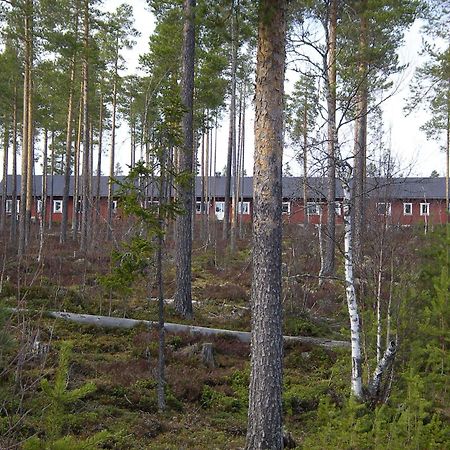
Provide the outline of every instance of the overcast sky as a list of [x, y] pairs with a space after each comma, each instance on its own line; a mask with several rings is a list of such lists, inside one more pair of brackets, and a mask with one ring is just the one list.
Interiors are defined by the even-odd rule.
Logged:
[[[382, 104], [386, 133], [386, 142], [391, 142], [392, 153], [401, 165], [401, 171], [404, 175], [419, 176], [428, 176], [435, 169], [442, 177], [445, 173], [445, 156], [437, 142], [427, 140], [420, 127], [428, 118], [427, 112], [419, 109], [406, 117], [403, 109], [405, 101], [409, 94], [409, 84], [414, 74], [414, 69], [420, 62], [419, 54], [421, 47], [420, 24], [416, 23], [405, 35], [405, 45], [399, 48], [400, 64], [408, 64], [408, 68], [393, 79], [396, 93]], [[135, 19], [135, 26], [141, 34], [134, 49], [124, 54], [127, 62], [127, 73], [135, 73], [138, 66], [139, 55], [147, 51], [149, 37], [154, 29], [154, 18], [148, 9], [146, 0], [133, 0], [128, 2], [133, 6]], [[253, 115], [250, 110], [247, 114], [248, 119], [246, 137], [246, 167], [247, 173], [251, 173], [253, 164]], [[227, 146], [228, 124], [226, 119], [219, 130], [218, 147], [218, 158], [217, 167], [221, 171], [225, 165]], [[129, 136], [124, 128], [118, 132], [118, 160], [124, 168], [129, 164]], [[295, 162], [295, 149], [287, 147], [284, 153], [284, 162], [290, 162], [291, 169], [294, 175], [301, 175], [301, 169]], [[118, 0], [105, 0], [105, 9], [112, 11], [123, 2]], [[288, 82], [287, 91], [295, 79], [295, 73], [288, 73]], [[104, 172], [107, 172], [107, 159], [105, 158]]]

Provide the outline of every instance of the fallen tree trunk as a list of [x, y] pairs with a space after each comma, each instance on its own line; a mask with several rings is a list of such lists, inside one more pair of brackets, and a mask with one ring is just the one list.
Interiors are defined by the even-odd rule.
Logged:
[[[141, 320], [84, 314], [80, 314], [64, 312], [47, 311], [45, 314], [50, 317], [67, 320], [81, 324], [115, 328], [132, 328], [141, 324], [151, 327], [158, 327], [157, 322]], [[164, 325], [167, 332], [176, 333], [185, 333], [198, 334], [202, 336], [227, 336], [235, 338], [242, 342], [249, 343], [251, 338], [251, 332], [238, 331], [204, 327], [199, 326], [168, 323]], [[331, 349], [336, 348], [350, 348], [350, 343], [346, 341], [341, 341], [324, 338], [300, 336], [284, 336], [284, 342], [295, 342], [311, 344]]]

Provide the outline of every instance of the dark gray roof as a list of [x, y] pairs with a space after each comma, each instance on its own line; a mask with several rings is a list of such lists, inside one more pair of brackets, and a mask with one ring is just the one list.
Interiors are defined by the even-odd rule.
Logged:
[[[367, 178], [367, 193], [371, 198], [422, 199], [445, 199], [445, 178], [441, 177], [435, 178], [428, 178], [409, 177], [405, 178]], [[282, 187], [283, 197], [288, 199], [303, 198], [303, 177], [284, 177]], [[327, 179], [318, 177], [307, 177], [307, 196], [311, 199], [322, 199], [326, 197], [326, 191]], [[63, 175], [48, 176], [47, 183], [47, 193], [56, 197], [63, 197], [64, 179]], [[208, 182], [208, 191], [210, 196], [224, 197], [226, 177], [209, 177]], [[244, 177], [242, 188], [243, 196], [250, 199], [253, 194], [253, 177]], [[108, 194], [109, 176], [100, 176], [100, 195], [105, 198]], [[33, 190], [35, 195], [39, 196], [42, 190], [42, 175], [33, 176]], [[202, 190], [201, 177], [196, 177], [195, 184], [196, 196], [200, 198]], [[336, 180], [336, 198], [343, 198], [342, 190], [340, 182]], [[12, 188], [12, 175], [7, 176], [7, 193], [11, 196]], [[93, 176], [92, 189], [95, 195], [97, 183], [97, 177]], [[69, 195], [73, 195], [74, 177], [71, 177]], [[17, 175], [17, 190], [20, 195], [20, 186], [21, 176]], [[114, 185], [113, 189], [117, 192], [118, 186]], [[2, 181], [0, 187], [0, 196], [2, 191]], [[123, 177], [116, 177], [122, 180]]]
[[[57, 197], [62, 197], [64, 193], [64, 175], [47, 175], [47, 194]], [[42, 175], [37, 175], [33, 177], [33, 191], [34, 195], [39, 196], [42, 191]], [[100, 176], [100, 195], [106, 197], [107, 197], [108, 193], [109, 176]], [[12, 195], [12, 183], [13, 179], [12, 175], [8, 175], [7, 180], [7, 195]], [[69, 189], [69, 196], [72, 196], [74, 191], [74, 177], [71, 175]], [[97, 188], [97, 178], [95, 175], [92, 180], [92, 188], [94, 195]], [[18, 195], [20, 195], [21, 175], [17, 175], [17, 189]], [[2, 191], [3, 181], [0, 184], [0, 196]], [[114, 191], [118, 189], [118, 186], [113, 186]], [[116, 177], [120, 179], [124, 177]]]

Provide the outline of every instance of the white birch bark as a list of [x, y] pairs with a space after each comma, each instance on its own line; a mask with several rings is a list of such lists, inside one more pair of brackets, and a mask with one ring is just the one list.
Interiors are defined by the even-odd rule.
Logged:
[[378, 363], [375, 369], [368, 387], [369, 394], [374, 400], [379, 396], [379, 392], [382, 378], [383, 375], [390, 366], [395, 356], [396, 350], [396, 345], [395, 341], [390, 341], [389, 346], [387, 347], [382, 359]]
[[342, 185], [344, 193], [344, 201], [343, 205], [344, 215], [344, 229], [345, 227], [344, 242], [345, 274], [346, 286], [346, 293], [348, 309], [350, 321], [352, 366], [351, 389], [352, 393], [356, 398], [361, 400], [363, 396], [362, 381], [360, 331], [360, 323], [356, 296], [354, 284], [353, 265], [352, 234], [351, 201], [351, 192], [349, 184], [350, 177], [342, 180]]
[[381, 359], [382, 350], [382, 346], [381, 342], [382, 340], [381, 305], [381, 299], [382, 277], [383, 263], [383, 259], [384, 229], [383, 232], [380, 251], [378, 272], [377, 283], [377, 296], [376, 303], [377, 325], [376, 349], [377, 365]]

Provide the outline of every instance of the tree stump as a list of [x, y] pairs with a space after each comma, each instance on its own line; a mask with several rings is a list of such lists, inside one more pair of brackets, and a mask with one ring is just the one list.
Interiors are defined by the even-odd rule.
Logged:
[[202, 344], [201, 355], [201, 360], [204, 365], [209, 368], [215, 368], [215, 363], [213, 351], [213, 344], [211, 343], [204, 343]]

